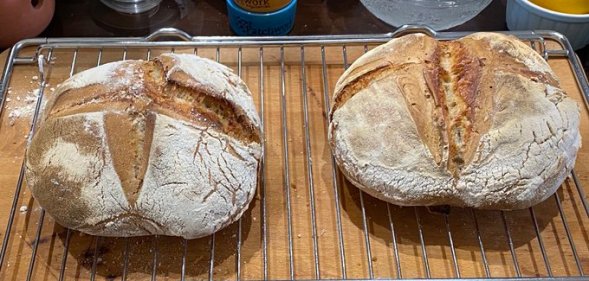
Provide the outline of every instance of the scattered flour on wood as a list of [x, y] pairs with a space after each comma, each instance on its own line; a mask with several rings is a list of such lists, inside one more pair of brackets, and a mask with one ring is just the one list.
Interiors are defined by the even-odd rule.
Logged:
[[[29, 92], [22, 98], [19, 96], [16, 97], [16, 103], [12, 105], [8, 103], [7, 107], [9, 114], [8, 116], [9, 120], [9, 125], [12, 126], [21, 118], [30, 118], [34, 113], [39, 96], [39, 89], [36, 89]], [[40, 114], [44, 108], [48, 99], [44, 98], [41, 105], [40, 110]], [[5, 100], [8, 102], [13, 102], [9, 97]]]

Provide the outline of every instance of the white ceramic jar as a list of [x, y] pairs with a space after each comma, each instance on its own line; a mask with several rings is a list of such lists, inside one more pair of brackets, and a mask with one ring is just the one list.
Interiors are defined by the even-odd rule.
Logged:
[[568, 14], [554, 11], [544, 8], [533, 3], [528, 0], [507, 0], [507, 12], [506, 17], [507, 25], [510, 30], [554, 30], [566, 36], [574, 49], [580, 49], [589, 43], [589, 14]]

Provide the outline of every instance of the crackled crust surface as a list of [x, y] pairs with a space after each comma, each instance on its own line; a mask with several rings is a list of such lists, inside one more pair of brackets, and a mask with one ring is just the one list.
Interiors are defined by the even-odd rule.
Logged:
[[259, 121], [251, 95], [244, 83], [229, 69], [212, 61], [191, 55], [164, 54], [151, 61], [129, 61], [109, 63], [77, 74], [60, 85], [45, 110], [43, 118], [27, 152], [26, 176], [29, 187], [40, 204], [62, 225], [91, 234], [107, 236], [136, 236], [153, 234], [179, 236], [191, 239], [208, 235], [237, 220], [247, 208], [255, 193], [261, 150]]
[[491, 209], [513, 209], [524, 208], [538, 203], [554, 193], [573, 167], [580, 142], [578, 105], [560, 89], [558, 80], [546, 62], [532, 49], [515, 38], [495, 33], [476, 33], [454, 41], [440, 42], [421, 34], [403, 36], [376, 48], [360, 58], [343, 74], [336, 86], [329, 130], [329, 140], [338, 166], [350, 181], [373, 196], [400, 205], [440, 205], [444, 204]]

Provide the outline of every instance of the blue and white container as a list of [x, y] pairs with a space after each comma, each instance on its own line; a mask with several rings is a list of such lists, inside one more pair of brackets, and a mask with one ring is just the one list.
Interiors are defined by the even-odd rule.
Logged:
[[263, 13], [253, 12], [245, 10], [239, 6], [232, 0], [226, 0], [228, 11], [229, 23], [232, 30], [234, 32], [238, 35], [253, 36], [276, 36], [288, 34], [293, 27], [295, 18], [297, 0], [292, 0], [289, 4], [282, 8], [273, 12]]

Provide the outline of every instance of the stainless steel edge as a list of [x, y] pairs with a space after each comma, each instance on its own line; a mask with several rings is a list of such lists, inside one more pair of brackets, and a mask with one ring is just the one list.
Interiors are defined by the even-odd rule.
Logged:
[[4, 97], [6, 92], [8, 88], [8, 83], [12, 73], [13, 68], [17, 59], [17, 54], [24, 48], [30, 46], [38, 45], [42, 44], [46, 42], [46, 40], [42, 38], [35, 39], [28, 39], [20, 41], [13, 46], [10, 50], [9, 54], [6, 59], [3, 72], [2, 77], [0, 81], [0, 115], [4, 107]]
[[562, 34], [558, 32], [549, 30], [539, 30], [535, 32], [543, 37], [549, 38], [559, 43], [567, 53], [569, 62], [571, 63], [572, 70], [574, 73], [575, 78], [580, 89], [585, 103], [586, 108], [589, 109], [589, 84], [587, 76], [584, 70], [579, 58], [574, 51], [568, 39]]

